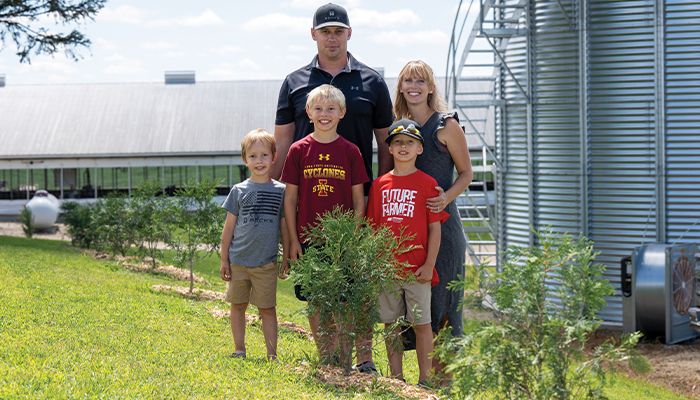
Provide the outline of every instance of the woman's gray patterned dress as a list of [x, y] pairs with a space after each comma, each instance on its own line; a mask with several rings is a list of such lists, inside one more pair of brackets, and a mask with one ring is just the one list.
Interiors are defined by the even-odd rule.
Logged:
[[[466, 241], [457, 207], [453, 200], [445, 209], [450, 215], [449, 219], [441, 225], [441, 243], [436, 262], [436, 266], [440, 280], [439, 284], [432, 288], [431, 309], [432, 328], [436, 333], [446, 319], [452, 329], [453, 336], [459, 336], [463, 334], [462, 312], [461, 301], [463, 297], [461, 290], [455, 291], [450, 290], [446, 287], [452, 280], [460, 280], [464, 279], [465, 263]], [[451, 187], [454, 181], [455, 165], [446, 147], [438, 141], [437, 134], [440, 129], [444, 128], [446, 118], [453, 118], [458, 120], [456, 113], [443, 113], [435, 112], [420, 130], [424, 140], [424, 152], [417, 157], [416, 166], [437, 180], [438, 184], [446, 191]]]

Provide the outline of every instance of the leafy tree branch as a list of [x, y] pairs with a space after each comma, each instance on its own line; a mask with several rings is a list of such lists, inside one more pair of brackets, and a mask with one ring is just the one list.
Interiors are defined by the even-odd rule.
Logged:
[[4, 50], [9, 39], [15, 44], [16, 54], [19, 58], [21, 63], [31, 63], [31, 55], [52, 55], [62, 50], [69, 59], [76, 60], [80, 59], [79, 48], [89, 48], [91, 42], [82, 32], [76, 29], [61, 29], [70, 25], [80, 25], [88, 20], [92, 20], [104, 6], [107, 0], [83, 0], [79, 1], [61, 0], [10, 0], [0, 2], [0, 50]]

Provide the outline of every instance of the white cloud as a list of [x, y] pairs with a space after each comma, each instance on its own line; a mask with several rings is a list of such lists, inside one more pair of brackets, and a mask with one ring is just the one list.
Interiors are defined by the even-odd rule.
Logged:
[[295, 54], [286, 54], [284, 58], [286, 60], [291, 64], [293, 65], [297, 65], [301, 66], [304, 62], [308, 63], [309, 59]]
[[239, 46], [231, 45], [221, 45], [223, 46], [219, 46], [213, 47], [208, 50], [210, 53], [222, 56], [239, 53], [243, 51], [243, 48]]
[[97, 17], [98, 22], [115, 22], [131, 24], [138, 24], [142, 22], [144, 18], [144, 12], [139, 8], [127, 5], [115, 7], [107, 7], [100, 11]]
[[311, 54], [317, 49], [311, 44], [305, 45], [289, 44], [286, 49], [288, 53], [306, 53]]
[[235, 80], [244, 77], [247, 79], [254, 79], [267, 78], [266, 73], [262, 67], [257, 63], [249, 58], [245, 58], [234, 63], [220, 63], [208, 71], [207, 72], [207, 79], [218, 80]]
[[154, 41], [150, 42], [144, 42], [140, 44], [140, 48], [151, 50], [167, 50], [177, 48], [178, 45], [176, 43], [167, 41]]
[[257, 70], [255, 71], [261, 70], [261, 66], [257, 63], [249, 58], [244, 58], [246, 59], [243, 59], [238, 62], [238, 66], [241, 68], [251, 70]]
[[62, 57], [40, 56], [34, 56], [31, 64], [22, 64], [16, 63], [4, 64], [0, 64], [0, 74], [4, 74], [7, 85], [12, 85], [18, 83], [28, 83], [27, 76], [32, 83], [62, 83], [69, 82], [75, 78], [78, 71], [77, 64], [69, 60]]
[[352, 27], [370, 27], [375, 28], [380, 27], [404, 27], [408, 28], [421, 23], [420, 17], [412, 10], [404, 9], [388, 12], [380, 12], [375, 10], [365, 9], [354, 9], [349, 12], [350, 23]]
[[[300, 9], [315, 10], [322, 5], [327, 3], [329, 1], [317, 0], [291, 0], [287, 2], [286, 1], [285, 5], [291, 7]], [[347, 9], [360, 6], [361, 0], [345, 0], [337, 2], [335, 3], [340, 5]]]
[[173, 51], [168, 51], [164, 53], [164, 57], [171, 58], [186, 58], [188, 54], [187, 52], [180, 50], [171, 50]]
[[264, 31], [271, 32], [278, 32], [287, 35], [291, 33], [304, 33], [308, 32], [312, 25], [311, 17], [307, 18], [303, 17], [295, 17], [280, 13], [273, 13], [253, 18], [242, 24], [242, 28], [247, 31], [256, 32]]
[[40, 73], [44, 75], [51, 74], [68, 75], [74, 73], [77, 69], [74, 62], [62, 57], [35, 58], [35, 57], [30, 65], [26, 64], [21, 64], [18, 69], [21, 73], [25, 72]]
[[385, 31], [375, 34], [371, 40], [375, 43], [382, 44], [400, 46], [405, 46], [418, 44], [422, 45], [427, 44], [448, 47], [450, 37], [445, 33], [439, 30], [421, 31], [401, 32], [393, 30], [394, 31]]
[[207, 71], [207, 80], [232, 80], [237, 79], [237, 75], [235, 71], [236, 66], [230, 63], [220, 63]]
[[124, 57], [122, 54], [114, 54], [106, 58], [109, 65], [102, 70], [102, 72], [108, 75], [133, 75], [145, 73], [147, 71], [143, 66], [141, 60]]
[[100, 37], [96, 37], [98, 38], [93, 39], [91, 49], [98, 51], [113, 51], [118, 47], [114, 41]]
[[153, 27], [195, 27], [216, 26], [223, 25], [224, 21], [213, 11], [210, 9], [205, 9], [203, 12], [196, 16], [189, 16], [173, 18], [156, 19], [147, 23], [148, 26]]
[[185, 16], [173, 18], [164, 18], [147, 20], [145, 12], [141, 9], [131, 6], [126, 5], [113, 8], [106, 8], [99, 13], [97, 18], [99, 22], [105, 21], [132, 24], [144, 24], [149, 27], [191, 27], [214, 26], [222, 25], [224, 22], [212, 9], [206, 9], [198, 15], [192, 16]]

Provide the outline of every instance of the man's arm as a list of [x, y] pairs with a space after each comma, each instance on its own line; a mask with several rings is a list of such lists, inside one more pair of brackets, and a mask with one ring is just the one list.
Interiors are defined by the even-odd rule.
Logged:
[[377, 144], [378, 160], [378, 177], [390, 171], [393, 167], [393, 158], [389, 152], [388, 146], [385, 141], [388, 135], [388, 127], [374, 130], [374, 134], [376, 139]]
[[283, 125], [275, 125], [274, 134], [276, 145], [276, 156], [271, 169], [271, 177], [274, 179], [279, 180], [281, 176], [282, 170], [290, 147], [293, 141], [295, 128], [295, 122]]

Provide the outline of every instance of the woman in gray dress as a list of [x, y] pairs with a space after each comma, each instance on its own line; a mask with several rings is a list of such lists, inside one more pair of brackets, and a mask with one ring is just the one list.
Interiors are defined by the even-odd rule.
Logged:
[[442, 226], [442, 238], [436, 266], [440, 280], [439, 285], [432, 287], [431, 306], [432, 329], [435, 333], [447, 326], [451, 326], [453, 336], [460, 336], [463, 332], [461, 301], [463, 297], [462, 291], [447, 290], [447, 286], [451, 281], [464, 279], [466, 241], [455, 200], [470, 184], [473, 176], [470, 157], [464, 132], [459, 123], [456, 113], [446, 113], [447, 107], [443, 98], [438, 94], [433, 71], [425, 62], [419, 60], [407, 62], [399, 74], [394, 109], [396, 119], [409, 118], [421, 124], [420, 130], [424, 139], [424, 151], [417, 159], [416, 166], [437, 180], [439, 186], [440, 196], [428, 200], [428, 206], [434, 213], [445, 209], [451, 216]]

